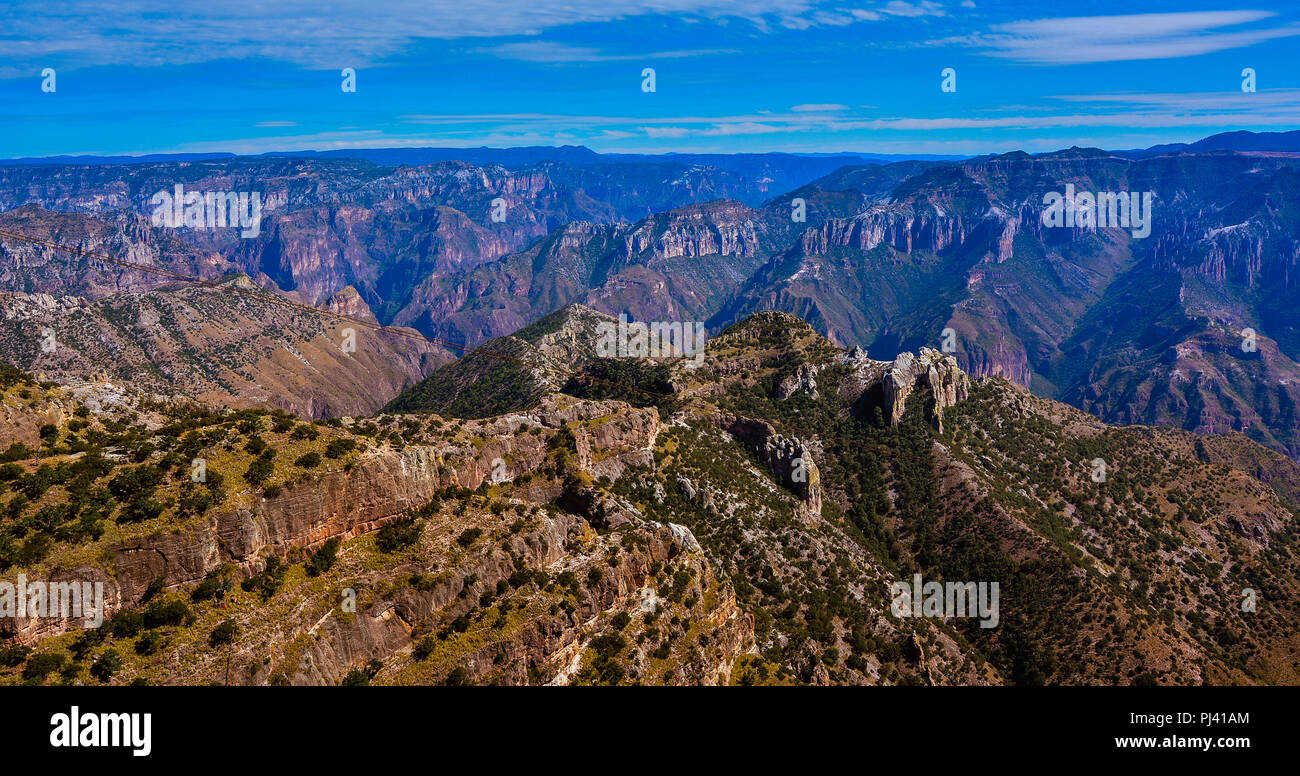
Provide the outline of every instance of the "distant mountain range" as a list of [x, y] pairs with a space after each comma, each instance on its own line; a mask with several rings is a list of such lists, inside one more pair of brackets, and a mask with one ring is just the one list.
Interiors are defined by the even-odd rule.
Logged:
[[[1300, 132], [1260, 135], [1228, 133], [1161, 154], [1074, 149], [1045, 154], [1014, 153], [959, 161], [923, 160], [865, 164], [839, 156], [607, 157], [574, 146], [560, 150], [570, 161], [538, 161], [555, 149], [481, 150], [511, 165], [464, 160], [395, 167], [353, 158], [274, 156], [93, 165], [0, 165], [0, 229], [78, 248], [147, 260], [197, 276], [220, 278], [234, 271], [304, 304], [321, 305], [355, 289], [352, 307], [382, 323], [410, 327], [457, 350], [509, 334], [572, 302], [639, 320], [702, 321], [714, 332], [758, 310], [776, 309], [798, 314], [839, 345], [864, 347], [877, 358], [948, 342], [960, 366], [975, 376], [998, 375], [1116, 422], [1160, 424], [1207, 432], [1240, 431], [1271, 447], [1300, 457], [1300, 292], [1300, 157], [1284, 151]], [[126, 292], [165, 292], [161, 280], [0, 237], [0, 289], [98, 299]], [[259, 190], [267, 204], [260, 236], [241, 240], [230, 230], [167, 229], [151, 225], [149, 197], [178, 183], [195, 190]], [[1150, 236], [1141, 239], [1121, 229], [1043, 227], [1043, 195], [1070, 185], [1080, 191], [1147, 191], [1155, 197]], [[450, 356], [443, 352], [402, 373], [413, 382]], [[59, 366], [35, 350], [18, 365], [36, 372]], [[392, 399], [392, 393], [369, 397], [370, 410]], [[504, 220], [493, 221], [494, 200], [504, 204]]]
[[[503, 148], [478, 147], [456, 148], [449, 147], [369, 148], [275, 152], [246, 156], [242, 158], [261, 158], [265, 157], [359, 159], [390, 166], [406, 165], [419, 166], [444, 161], [462, 161], [480, 165], [493, 164], [513, 169], [533, 166], [545, 162], [557, 162], [572, 166], [617, 163], [635, 164], [661, 162], [708, 165], [728, 169], [738, 169], [756, 164], [824, 160], [833, 165], [870, 162], [883, 163], [913, 159], [924, 160], [952, 160], [964, 158], [958, 155], [853, 153], [785, 153], [781, 152], [725, 154], [677, 153], [653, 154], [623, 153], [601, 153], [583, 146], [534, 146]], [[0, 165], [88, 164], [127, 164], [157, 162], [204, 161], [239, 158], [235, 153], [170, 153], [129, 156], [69, 155], [0, 160]]]
[[1206, 151], [1243, 151], [1291, 153], [1300, 152], [1300, 130], [1295, 131], [1258, 133], [1247, 131], [1236, 131], [1217, 134], [1192, 143], [1164, 144], [1140, 150], [1130, 151], [1130, 154], [1148, 156], [1169, 153], [1192, 153]]
[[[869, 163], [885, 164], [909, 160], [932, 161], [952, 161], [969, 158], [961, 155], [923, 154], [884, 154], [865, 152], [807, 153], [676, 153], [650, 154], [597, 152], [584, 146], [529, 146], [505, 148], [465, 147], [362, 148], [276, 152], [243, 156], [247, 158], [269, 157], [359, 159], [389, 166], [409, 165], [418, 166], [444, 161], [461, 161], [479, 165], [498, 165], [511, 169], [527, 168], [548, 161], [574, 166], [615, 163], [638, 164], [661, 162], [704, 165], [739, 173], [766, 165], [795, 168], [802, 164], [805, 170], [822, 169], [815, 178], [840, 166]], [[1239, 131], [1220, 133], [1192, 143], [1159, 144], [1148, 148], [1115, 152], [1120, 154], [1138, 156], [1217, 150], [1279, 152], [1300, 152], [1300, 130], [1284, 132], [1261, 132]], [[0, 160], [0, 166], [29, 165], [113, 165], [164, 162], [208, 161], [241, 157], [233, 153], [208, 152], [204, 153], [169, 153], [134, 155], [63, 155], [44, 157], [26, 157]]]

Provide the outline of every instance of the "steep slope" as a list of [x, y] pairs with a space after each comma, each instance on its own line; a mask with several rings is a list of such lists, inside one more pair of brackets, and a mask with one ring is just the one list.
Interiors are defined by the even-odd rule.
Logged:
[[524, 250], [435, 284], [429, 283], [413, 295], [417, 302], [397, 316], [397, 320], [443, 338], [478, 343], [527, 324], [542, 313], [576, 301], [614, 315], [625, 311], [635, 320], [704, 321], [714, 315], [730, 293], [762, 266], [771, 247], [792, 243], [797, 233], [788, 212], [749, 208], [737, 202], [724, 200], [661, 212], [629, 225], [603, 226], [585, 223], [570, 224]]
[[[1300, 683], [1299, 465], [1237, 434], [1205, 437], [1175, 429], [1115, 427], [995, 376], [972, 381], [951, 355], [929, 349], [884, 361], [837, 347], [798, 318], [764, 311], [711, 338], [702, 366], [661, 362], [671, 400], [648, 405], [608, 384], [600, 400], [541, 390], [495, 418], [452, 421], [428, 412], [310, 425], [271, 412], [214, 413], [180, 402], [135, 403], [133, 426], [118, 421], [121, 403], [87, 406], [63, 389], [5, 377], [6, 411], [45, 432], [8, 452], [0, 550], [11, 575], [102, 579], [113, 618], [106, 632], [82, 631], [65, 621], [24, 621], [12, 635], [0, 681], [47, 681], [61, 655], [65, 681], [283, 683], [586, 683], [1103, 684]], [[890, 586], [919, 574], [926, 580], [1000, 585], [999, 604], [990, 617], [898, 616]], [[574, 308], [511, 340], [585, 375], [609, 359], [591, 358], [591, 311]], [[223, 476], [191, 483], [183, 464], [197, 456]], [[112, 649], [121, 667], [106, 680], [87, 672]], [[579, 378], [564, 388], [579, 394], [591, 387]]]
[[[0, 353], [23, 369], [55, 380], [123, 382], [162, 395], [181, 394], [219, 405], [277, 407], [308, 417], [367, 414], [453, 356], [449, 352], [416, 336], [384, 331], [278, 304], [280, 298], [252, 284], [246, 276], [239, 275], [212, 286], [184, 286], [115, 294], [92, 302], [80, 297], [0, 292]], [[364, 320], [375, 318], [354, 292], [337, 295], [328, 308]]]
[[[157, 683], [327, 684], [390, 683], [728, 683], [737, 657], [753, 649], [753, 619], [738, 609], [729, 586], [718, 579], [690, 533], [680, 526], [638, 522], [613, 533], [594, 530], [605, 525], [551, 503], [573, 477], [619, 476], [631, 465], [648, 463], [660, 424], [653, 410], [633, 410], [620, 403], [548, 398], [530, 412], [487, 421], [451, 424], [430, 416], [309, 424], [267, 411], [211, 412], [190, 403], [127, 398], [113, 409], [3, 371], [5, 410], [53, 421], [40, 449], [9, 448], [1, 482], [13, 491], [0, 524], [0, 574], [102, 583], [108, 623], [93, 630], [70, 618], [17, 618], [0, 633], [0, 682], [42, 683], [54, 670], [63, 681]], [[663, 633], [651, 643], [631, 642], [632, 617]], [[206, 481], [193, 483], [186, 462], [197, 456], [206, 462]], [[65, 406], [67, 415], [51, 418], [46, 409]]]
[[[1295, 464], [1238, 436], [1204, 438], [1170, 429], [1113, 428], [1069, 407], [1033, 396], [997, 377], [966, 387], [951, 358], [922, 354], [931, 366], [918, 370], [913, 359], [874, 363], [863, 354], [801, 348], [804, 358], [790, 358], [794, 319], [751, 319], [711, 343], [707, 365], [729, 385], [715, 402], [726, 411], [766, 421], [785, 437], [801, 440], [817, 463], [822, 520], [851, 534], [905, 578], [919, 570], [926, 579], [1001, 580], [1002, 621], [986, 630], [968, 620], [951, 622], [976, 652], [997, 666], [1004, 680], [1016, 682], [1296, 682], [1300, 677], [1293, 654], [1297, 595]], [[917, 380], [900, 413], [887, 383], [900, 372]], [[1270, 600], [1268, 611], [1242, 611], [1247, 589]], [[707, 548], [711, 531], [678, 513]], [[725, 492], [725, 466], [710, 476], [713, 487]], [[825, 586], [808, 585], [810, 601], [824, 601]], [[1253, 451], [1245, 459], [1224, 451], [1224, 445]], [[775, 604], [791, 595], [787, 587], [770, 599]], [[745, 333], [748, 346], [734, 342], [736, 331]], [[718, 395], [706, 382], [695, 390]]]
[[491, 340], [404, 391], [384, 407], [384, 413], [430, 411], [455, 417], [480, 418], [525, 410], [535, 405], [545, 394], [560, 390], [595, 357], [598, 324], [614, 319], [577, 304], [567, 306], [512, 335]]

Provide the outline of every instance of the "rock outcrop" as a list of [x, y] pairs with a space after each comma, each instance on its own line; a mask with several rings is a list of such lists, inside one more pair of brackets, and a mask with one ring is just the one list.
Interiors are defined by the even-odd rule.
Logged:
[[848, 377], [841, 385], [839, 396], [855, 405], [855, 413], [866, 414], [878, 406], [881, 410], [881, 421], [896, 427], [904, 415], [910, 399], [919, 388], [927, 392], [926, 417], [941, 432], [943, 412], [948, 407], [969, 397], [971, 378], [959, 368], [954, 357], [929, 348], [921, 348], [918, 355], [908, 352], [900, 353], [893, 362], [872, 360], [860, 347], [840, 355], [839, 361], [850, 369]]
[[922, 348], [918, 356], [906, 352], [899, 355], [883, 377], [884, 413], [889, 425], [897, 425], [902, 420], [907, 399], [920, 387], [928, 388], [931, 396], [926, 410], [927, 416], [937, 429], [942, 430], [942, 416], [945, 408], [966, 398], [969, 393], [970, 377], [959, 369], [955, 358], [927, 348]]
[[795, 373], [782, 380], [778, 385], [775, 392], [776, 399], [784, 401], [800, 391], [806, 394], [816, 400], [819, 396], [815, 379], [818, 371], [817, 367], [805, 363], [799, 365]]
[[[820, 472], [815, 462], [813, 448], [805, 441], [780, 435], [772, 425], [766, 422], [723, 413], [716, 413], [710, 416], [715, 424], [749, 447], [770, 469], [777, 481], [800, 498], [799, 515], [806, 522], [812, 522], [821, 517], [823, 495]], [[684, 493], [691, 484], [687, 480], [682, 486]]]

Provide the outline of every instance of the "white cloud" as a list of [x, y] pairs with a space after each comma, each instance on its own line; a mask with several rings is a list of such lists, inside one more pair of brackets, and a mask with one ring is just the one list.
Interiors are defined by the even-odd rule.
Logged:
[[503, 44], [478, 50], [501, 58], [543, 63], [594, 62], [615, 61], [646, 61], [655, 59], [678, 58], [736, 53], [735, 49], [719, 49], [665, 51], [640, 54], [607, 54], [596, 48], [573, 46], [557, 42], [539, 40]]
[[873, 9], [837, 7], [807, 11], [796, 7], [790, 8], [780, 19], [780, 25], [788, 29], [803, 30], [819, 27], [835, 27], [846, 26], [860, 22], [884, 20], [891, 16], [912, 18], [926, 16], [945, 16], [946, 12], [942, 5], [932, 0], [922, 0], [916, 3], [907, 2], [903, 0], [892, 0], [884, 6]]
[[[465, 145], [478, 144], [475, 138], [507, 126], [536, 135], [553, 135], [560, 132], [579, 132], [595, 142], [622, 132], [655, 139], [694, 139], [727, 136], [768, 135], [810, 136], [819, 133], [934, 133], [964, 131], [1014, 132], [1087, 128], [1168, 129], [1199, 127], [1215, 131], [1246, 126], [1292, 129], [1300, 125], [1300, 90], [1274, 90], [1245, 95], [1230, 92], [1195, 94], [1102, 94], [1061, 96], [1055, 106], [1009, 106], [993, 115], [931, 116], [874, 116], [860, 110], [837, 104], [808, 104], [795, 106], [786, 112], [705, 116], [695, 115], [637, 116], [530, 113], [506, 114], [442, 114], [408, 115], [399, 118], [407, 124], [432, 126], [440, 138], [459, 138]], [[1077, 110], [1075, 104], [1088, 106], [1086, 110]]]
[[1300, 35], [1300, 26], [1290, 25], [1228, 31], [1222, 29], [1261, 21], [1276, 15], [1272, 11], [1236, 10], [1143, 14], [1025, 20], [993, 25], [990, 33], [931, 42], [937, 44], [963, 44], [983, 48], [992, 56], [1039, 64], [1074, 64], [1100, 62], [1178, 58], [1249, 46], [1268, 40]]
[[916, 3], [905, 2], [905, 0], [892, 0], [881, 9], [882, 13], [898, 16], [914, 17], [925, 16], [945, 16], [945, 11], [939, 3], [926, 0]]
[[[1070, 113], [1050, 116], [1016, 115], [982, 118], [964, 116], [863, 118], [839, 114], [799, 113], [715, 117], [679, 116], [650, 120], [635, 117], [526, 114], [513, 116], [506, 131], [501, 124], [479, 124], [483, 116], [439, 117], [454, 126], [440, 125], [411, 133], [392, 133], [386, 130], [333, 131], [284, 137], [267, 136], [183, 144], [167, 151], [222, 151], [252, 153], [281, 150], [405, 147], [501, 147], [579, 143], [609, 152], [620, 150], [612, 144], [649, 140], [666, 143], [660, 150], [641, 142], [623, 149], [642, 152], [668, 151], [735, 152], [735, 144], [715, 145], [711, 142], [726, 138], [761, 137], [762, 149], [795, 151], [872, 150], [880, 152], [970, 154], [1015, 150], [1050, 150], [1072, 145], [1108, 147], [1136, 147], [1198, 138], [1215, 131], [1251, 126], [1293, 129], [1300, 124], [1300, 105], [1292, 104], [1248, 116], [1228, 111], [1195, 115], [1173, 108], [1167, 110], [1144, 108], [1111, 112]], [[1108, 140], [1096, 139], [1072, 130], [1064, 141], [1059, 130], [1104, 129]], [[149, 153], [160, 149], [139, 149], [125, 153]]]
[[795, 112], [830, 112], [847, 110], [848, 106], [842, 104], [828, 103], [812, 103], [808, 104], [802, 104], [793, 106], [791, 110]]
[[[250, 3], [245, 0], [212, 0], [179, 4], [173, 0], [10, 0], [4, 12], [4, 47], [0, 51], [0, 75], [7, 64], [29, 66], [35, 61], [74, 66], [115, 65], [152, 66], [230, 59], [266, 58], [316, 68], [376, 65], [420, 40], [537, 36], [561, 27], [662, 15], [684, 22], [743, 20], [765, 33], [774, 22], [792, 29], [839, 26], [898, 17], [943, 16], [943, 6], [932, 0], [893, 0], [876, 7], [841, 6], [826, 0], [567, 0], [562, 3], [539, 0], [336, 0], [278, 0], [272, 3]], [[625, 58], [595, 49], [540, 41], [504, 45], [490, 50], [499, 56], [541, 62], [602, 61]], [[668, 52], [663, 55], [688, 56], [695, 52]]]
[[654, 138], [681, 138], [692, 134], [690, 130], [680, 127], [658, 127], [644, 126], [639, 128], [649, 137]]
[[816, 0], [567, 0], [563, 4], [530, 0], [369, 0], [278, 0], [273, 3], [250, 3], [245, 0], [212, 0], [178, 5], [174, 0], [16, 0], [4, 8], [5, 32], [0, 64], [29, 64], [58, 58], [76, 65], [115, 64], [149, 66], [260, 57], [325, 68], [372, 64], [401, 51], [415, 40], [537, 35], [549, 29], [576, 24], [622, 20], [653, 14], [692, 18], [760, 20], [765, 15], [797, 15], [812, 11]]
[[1238, 90], [1214, 92], [1158, 93], [1136, 92], [1117, 92], [1075, 95], [1056, 95], [1053, 99], [1076, 103], [1103, 103], [1124, 105], [1133, 108], [1137, 107], [1189, 111], [1228, 111], [1265, 112], [1277, 109], [1294, 112], [1300, 104], [1300, 89], [1291, 88], [1287, 89], [1268, 89], [1253, 93], [1245, 93]]

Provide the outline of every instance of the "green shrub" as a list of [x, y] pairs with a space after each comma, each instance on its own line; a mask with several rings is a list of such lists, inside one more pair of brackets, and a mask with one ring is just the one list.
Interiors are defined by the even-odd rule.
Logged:
[[211, 507], [215, 500], [214, 494], [210, 488], [197, 487], [191, 484], [186, 486], [180, 497], [178, 506], [181, 514], [186, 515], [201, 516]]
[[10, 668], [15, 667], [23, 663], [33, 651], [29, 646], [15, 645], [13, 646], [0, 646], [0, 667], [5, 667]]
[[352, 669], [342, 681], [342, 685], [347, 686], [362, 686], [369, 685], [370, 681], [383, 668], [383, 663], [378, 660], [370, 660], [363, 669]]
[[167, 639], [161, 632], [151, 630], [144, 633], [136, 642], [134, 649], [137, 654], [144, 656], [152, 655], [159, 651], [165, 644]]
[[101, 682], [106, 683], [110, 681], [113, 675], [120, 671], [123, 665], [122, 659], [117, 651], [110, 648], [100, 655], [93, 663], [90, 670], [91, 674]]
[[109, 631], [114, 638], [123, 639], [132, 637], [140, 633], [145, 628], [145, 621], [143, 615], [137, 611], [124, 609], [117, 612], [112, 618], [108, 624]]
[[482, 529], [475, 527], [464, 530], [457, 538], [455, 542], [466, 549], [473, 544], [483, 533]]
[[341, 543], [338, 538], [331, 538], [312, 554], [306, 566], [308, 574], [314, 577], [329, 571], [333, 567]]
[[212, 599], [221, 600], [229, 590], [231, 585], [230, 581], [222, 569], [208, 574], [191, 593], [191, 600], [196, 603]]
[[444, 682], [444, 686], [464, 686], [468, 684], [470, 680], [468, 672], [463, 666], [456, 666], [448, 675]]
[[259, 457], [252, 462], [245, 473], [244, 478], [250, 485], [259, 486], [265, 482], [270, 477], [273, 472], [274, 467], [272, 462], [269, 458]]
[[377, 532], [376, 539], [377, 546], [382, 552], [391, 553], [413, 546], [418, 542], [424, 526], [423, 521], [416, 519], [412, 516], [408, 515], [384, 526]]
[[36, 453], [21, 442], [13, 442], [0, 456], [0, 460], [12, 462], [13, 461], [24, 460], [32, 458]]
[[350, 438], [333, 439], [326, 447], [325, 456], [334, 459], [339, 458], [355, 449], [357, 444], [355, 440]]
[[426, 659], [433, 653], [437, 646], [438, 640], [435, 636], [425, 636], [415, 645], [412, 655], [416, 661], [422, 661]]
[[265, 600], [269, 600], [279, 589], [283, 585], [288, 566], [277, 556], [272, 555], [267, 560], [264, 569], [241, 583], [241, 588], [247, 592], [256, 592]]
[[149, 629], [165, 626], [179, 626], [192, 622], [194, 617], [189, 607], [181, 600], [173, 598], [169, 600], [157, 600], [150, 603], [143, 611], [144, 626]]
[[341, 683], [342, 686], [367, 686], [370, 682], [370, 678], [363, 670], [354, 668], [345, 676]]
[[50, 652], [36, 654], [29, 657], [22, 673], [22, 679], [31, 680], [37, 679], [42, 680], [51, 673], [61, 668], [66, 660], [66, 655], [61, 652]]
[[215, 627], [211, 632], [209, 638], [209, 643], [213, 648], [231, 644], [237, 639], [240, 633], [240, 626], [232, 619], [227, 619]]

